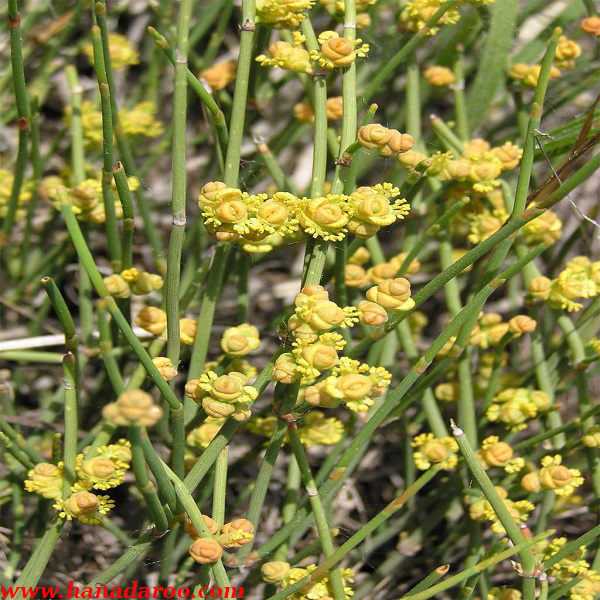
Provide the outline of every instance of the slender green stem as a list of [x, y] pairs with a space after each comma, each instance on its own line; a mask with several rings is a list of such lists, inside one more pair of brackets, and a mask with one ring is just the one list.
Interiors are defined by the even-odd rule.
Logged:
[[456, 47], [455, 62], [454, 60], [453, 71], [455, 80], [452, 87], [454, 94], [454, 100], [456, 125], [457, 133], [462, 141], [466, 141], [470, 138], [467, 112], [465, 96], [464, 49], [463, 44], [458, 44]]
[[103, 146], [102, 193], [106, 218], [105, 221], [108, 250], [114, 272], [121, 271], [121, 247], [119, 239], [119, 234], [116, 216], [114, 193], [112, 187], [112, 174], [114, 159], [113, 142], [114, 138], [112, 108], [103, 50], [101, 32], [99, 26], [93, 26], [92, 31], [94, 65], [100, 92], [102, 118]]
[[224, 524], [226, 515], [226, 498], [228, 470], [229, 447], [225, 446], [219, 454], [215, 463], [215, 475], [213, 485], [213, 496], [212, 513], [211, 517], [221, 526]]
[[163, 508], [158, 496], [155, 485], [148, 476], [141, 437], [141, 427], [133, 425], [129, 429], [129, 436], [132, 446], [132, 465], [137, 485], [143, 496], [151, 518], [154, 524], [154, 529], [155, 535], [159, 536], [165, 533], [168, 529], [169, 524]]
[[68, 351], [76, 354], [78, 349], [78, 338], [73, 318], [67, 305], [61, 293], [53, 279], [49, 277], [43, 277], [41, 283], [44, 288], [60, 322], [65, 334], [65, 345]]
[[[333, 557], [335, 550], [331, 536], [330, 527], [327, 520], [322, 501], [313, 478], [303, 445], [299, 437], [296, 423], [289, 423], [288, 428], [288, 432], [292, 449], [300, 470], [301, 476], [308, 495], [322, 549], [326, 559]], [[329, 579], [334, 600], [344, 600], [345, 597], [343, 579], [339, 570], [333, 568], [334, 562], [329, 573]], [[341, 557], [345, 556], [342, 552]]]
[[128, 269], [132, 267], [133, 263], [133, 237], [135, 226], [135, 220], [133, 203], [126, 174], [122, 163], [118, 161], [112, 170], [112, 172], [123, 212], [123, 235], [121, 245], [121, 257], [123, 269]]
[[64, 391], [64, 425], [63, 448], [63, 463], [64, 467], [63, 484], [63, 499], [66, 499], [71, 492], [71, 488], [75, 483], [77, 479], [77, 444], [78, 422], [78, 403], [76, 379], [76, 362], [75, 355], [69, 353], [64, 356], [63, 363]]
[[450, 566], [448, 563], [437, 568], [405, 594], [404, 597], [410, 597], [420, 592], [427, 590], [444, 576], [446, 575], [449, 570]]
[[118, 363], [113, 353], [113, 346], [107, 310], [103, 301], [98, 301], [96, 314], [97, 318], [99, 333], [99, 346], [102, 358], [106, 368], [107, 374], [116, 395], [118, 395], [125, 391], [125, 387]]
[[30, 120], [29, 101], [25, 81], [22, 46], [21, 16], [18, 10], [18, 0], [8, 0], [8, 11], [10, 34], [10, 52], [14, 92], [17, 108], [19, 136], [17, 155], [13, 183], [8, 203], [7, 211], [2, 228], [3, 237], [7, 238], [13, 227], [28, 160], [30, 131]]

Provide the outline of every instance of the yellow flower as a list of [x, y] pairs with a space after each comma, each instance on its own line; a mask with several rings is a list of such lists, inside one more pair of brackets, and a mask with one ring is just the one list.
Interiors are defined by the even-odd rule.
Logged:
[[508, 330], [517, 336], [524, 333], [529, 333], [535, 330], [537, 324], [535, 320], [531, 318], [526, 315], [518, 315], [508, 320]]
[[238, 548], [250, 542], [254, 539], [254, 526], [246, 519], [238, 519], [224, 524], [221, 529], [221, 534], [218, 539], [218, 543], [225, 548]]
[[370, 124], [360, 128], [357, 135], [357, 139], [360, 145], [368, 149], [378, 149], [381, 154], [385, 156], [389, 156], [398, 155], [399, 161], [401, 155], [408, 153], [414, 144], [414, 138], [410, 135], [406, 133], [402, 133], [394, 129], [389, 129], [379, 124]]
[[326, 418], [324, 412], [315, 410], [308, 413], [303, 420], [302, 426], [299, 430], [299, 436], [303, 444], [308, 447], [315, 445], [333, 445], [339, 442], [342, 438], [344, 430], [344, 425], [339, 419], [332, 417]]
[[288, 384], [295, 382], [300, 375], [294, 357], [291, 353], [282, 353], [276, 360], [273, 370], [273, 378], [281, 383]]
[[382, 325], [387, 319], [387, 312], [385, 308], [374, 302], [366, 301], [361, 301], [358, 306], [359, 316], [360, 322], [365, 325], [374, 326]]
[[584, 33], [600, 36], [600, 16], [591, 16], [582, 20], [580, 24], [580, 30]]
[[259, 333], [257, 328], [248, 324], [242, 324], [238, 326], [228, 328], [224, 333], [221, 340], [221, 347], [227, 356], [242, 357], [247, 355], [257, 349], [260, 345]]
[[[409, 31], [417, 31], [423, 29], [428, 21], [434, 16], [443, 3], [443, 0], [409, 0], [406, 5], [400, 16], [400, 23], [402, 28]], [[452, 8], [445, 13], [439, 20], [437, 25], [427, 30], [427, 35], [433, 35], [439, 32], [439, 26], [456, 23], [460, 18], [460, 14], [456, 9]]]
[[526, 422], [531, 419], [537, 416], [539, 412], [548, 408], [551, 402], [551, 400], [548, 395], [541, 391], [531, 391], [524, 388], [509, 388], [497, 394], [486, 413], [486, 417], [491, 421], [499, 421], [505, 423], [506, 427], [514, 431], [519, 431], [527, 427]]
[[[343, 100], [341, 96], [327, 98], [326, 105], [327, 121], [335, 121], [341, 119], [343, 115]], [[299, 122], [310, 123], [314, 122], [314, 113], [310, 102], [302, 102], [296, 104], [294, 107], [294, 116]]]
[[444, 402], [452, 402], [458, 400], [460, 393], [458, 382], [446, 382], [437, 385], [434, 390], [434, 394], [437, 399]]
[[156, 424], [161, 417], [163, 412], [161, 407], [154, 403], [152, 396], [139, 388], [126, 391], [119, 395], [116, 401], [106, 404], [102, 411], [103, 417], [115, 425], [127, 425], [150, 426]]
[[345, 284], [348, 287], [360, 288], [368, 284], [369, 280], [367, 273], [363, 267], [357, 264], [347, 263], [345, 266], [344, 276]]
[[83, 455], [78, 455], [78, 470], [77, 472], [80, 482], [89, 484], [91, 487], [103, 490], [118, 486], [123, 482], [126, 469], [118, 465], [115, 460], [98, 456], [87, 460], [83, 460]]
[[147, 137], [158, 137], [164, 132], [164, 128], [161, 122], [155, 119], [158, 108], [154, 102], [146, 101], [136, 105], [131, 109], [121, 109], [119, 112], [119, 120], [124, 133], [131, 136], [136, 135], [141, 135]]
[[167, 324], [166, 319], [166, 312], [156, 307], [150, 306], [143, 308], [138, 314], [135, 319], [136, 325], [153, 334], [154, 335], [160, 335], [165, 329]]
[[[548, 569], [548, 574], [561, 581], [572, 581], [573, 578], [586, 575], [590, 566], [588, 562], [583, 559], [587, 551], [587, 547], [583, 544], [573, 553], [565, 557]], [[567, 542], [567, 537], [560, 537], [554, 539], [549, 542], [545, 541], [536, 546], [542, 550], [542, 557], [544, 561], [548, 560], [558, 552]]]
[[165, 357], [155, 357], [152, 361], [159, 371], [165, 381], [169, 381], [175, 377], [177, 373], [177, 371], [172, 362], [169, 358]]
[[348, 196], [339, 194], [319, 197], [311, 199], [306, 197], [299, 200], [295, 211], [295, 215], [303, 231], [314, 238], [321, 238], [328, 241], [338, 241], [344, 239], [347, 230], [346, 226], [352, 212]]
[[289, 29], [294, 29], [299, 26], [306, 16], [304, 12], [309, 10], [314, 4], [315, 0], [257, 0], [256, 4], [257, 22], [276, 28], [280, 29], [284, 28]]
[[[302, 591], [290, 597], [294, 600], [331, 600], [333, 597], [329, 573], [303, 586]], [[284, 578], [279, 582], [283, 589], [287, 588], [308, 575], [317, 568], [317, 564], [311, 564], [304, 567], [290, 568]], [[344, 600], [350, 600], [353, 594], [352, 589], [345, 584], [352, 583], [354, 575], [352, 569], [340, 569], [341, 574], [344, 587]]]
[[492, 587], [489, 591], [486, 600], [522, 600], [522, 595], [520, 591], [514, 588], [508, 588]]
[[[509, 70], [509, 77], [521, 81], [523, 85], [532, 88], [536, 88], [541, 70], [541, 65], [529, 65], [521, 63], [517, 63]], [[561, 72], [557, 67], [553, 65], [550, 70], [549, 79], [553, 79], [559, 77]]]
[[234, 81], [236, 77], [237, 65], [236, 60], [228, 60], [216, 64], [204, 70], [199, 73], [199, 78], [203, 80], [214, 90], [222, 90], [230, 83]]
[[63, 478], [63, 468], [62, 462], [57, 465], [46, 463], [37, 463], [34, 468], [28, 471], [28, 479], [25, 480], [24, 485], [25, 489], [29, 492], [34, 492], [48, 499], [54, 499], [62, 496]]
[[107, 496], [100, 496], [85, 490], [79, 489], [76, 485], [72, 494], [64, 501], [58, 498], [53, 506], [59, 511], [59, 516], [70, 521], [74, 518], [86, 524], [93, 525], [101, 523], [104, 515], [114, 506], [114, 501]]
[[195, 540], [189, 547], [189, 554], [194, 560], [196, 562], [200, 564], [209, 564], [217, 562], [221, 558], [223, 551], [222, 547], [214, 538], [204, 538], [202, 537]]
[[393, 279], [387, 279], [383, 281], [376, 286], [369, 289], [366, 293], [367, 300], [374, 302], [380, 305], [388, 311], [404, 311], [411, 310], [416, 305], [410, 296], [411, 292], [410, 282], [404, 278], [395, 278]]
[[446, 67], [438, 66], [432, 66], [427, 68], [423, 71], [423, 75], [431, 85], [438, 86], [445, 86], [454, 83], [455, 79], [452, 70]]
[[543, 489], [553, 491], [558, 495], [563, 496], [567, 496], [573, 493], [574, 489], [580, 486], [585, 481], [581, 476], [580, 471], [576, 469], [569, 469], [562, 464], [562, 457], [558, 455], [544, 457], [541, 462], [542, 466], [538, 474], [540, 485]]
[[[219, 524], [210, 517], [202, 513], [202, 518], [206, 526], [211, 534], [214, 535], [218, 532], [220, 528]], [[184, 530], [193, 540], [201, 538], [196, 529], [190, 520], [186, 519], [184, 523]]]
[[586, 430], [583, 435], [582, 440], [583, 445], [590, 448], [600, 448], [600, 425], [594, 425]]
[[447, 470], [454, 468], [458, 462], [458, 458], [456, 454], [458, 450], [458, 446], [454, 438], [449, 437], [439, 438], [435, 438], [433, 433], [417, 435], [411, 444], [415, 448], [420, 448], [413, 453], [413, 458], [416, 465], [420, 470], [426, 470], [435, 464], [440, 465], [441, 468]]
[[483, 440], [479, 454], [485, 468], [492, 467], [503, 467], [509, 473], [514, 473], [520, 471], [525, 465], [524, 459], [520, 458], [513, 458], [513, 451], [509, 444], [505, 442], [501, 442], [497, 436], [491, 436]]
[[561, 36], [555, 52], [554, 64], [561, 69], [569, 69], [575, 67], [575, 59], [581, 55], [582, 51], [580, 46], [574, 41], [569, 39], [565, 36]]
[[369, 44], [364, 44], [360, 45], [362, 41], [359, 37], [353, 41], [341, 36], [334, 31], [325, 31], [319, 35], [318, 40], [321, 47], [319, 51], [312, 51], [309, 56], [319, 63], [322, 68], [331, 69], [338, 67], [347, 67], [355, 61], [357, 57], [365, 57], [369, 49]]
[[131, 443], [124, 439], [120, 439], [116, 444], [104, 445], [97, 448], [98, 457], [106, 458], [112, 461], [118, 469], [127, 470], [132, 459]]
[[189, 318], [182, 318], [179, 320], [180, 336], [180, 342], [191, 346], [194, 342], [197, 330], [197, 320]]
[[549, 297], [551, 289], [552, 281], [548, 278], [544, 276], [540, 276], [538, 277], [534, 277], [529, 283], [528, 290], [532, 297], [539, 300], [545, 300]]
[[[123, 35], [116, 33], [110, 33], [108, 36], [109, 50], [111, 62], [113, 69], [119, 70], [129, 65], [135, 65], [139, 63], [139, 54], [132, 46], [128, 39]], [[82, 49], [92, 65], [94, 64], [93, 49], [92, 44], [85, 44]]]
[[268, 66], [279, 67], [288, 70], [309, 74], [313, 73], [310, 53], [303, 47], [303, 38], [297, 36], [294, 44], [282, 41], [276, 41], [268, 48], [270, 57], [263, 54], [257, 56], [255, 60], [263, 66]]
[[491, 153], [501, 162], [501, 167], [502, 171], [509, 170], [516, 168], [518, 165], [522, 156], [523, 152], [520, 148], [511, 142], [507, 141], [501, 146], [495, 147], [491, 149]]
[[261, 568], [261, 575], [265, 583], [276, 584], [282, 581], [288, 574], [290, 570], [290, 564], [282, 561], [275, 561], [264, 563]]
[[[488, 520], [492, 522], [491, 530], [499, 534], [506, 534], [505, 530], [487, 499], [483, 497], [470, 504], [469, 512], [472, 519], [481, 522]], [[506, 490], [502, 487], [496, 486], [496, 490], [500, 496], [514, 521], [519, 525], [528, 519], [529, 513], [533, 511], [536, 507], [530, 502], [525, 500], [515, 502], [508, 499]]]
[[119, 298], [127, 298], [130, 296], [131, 292], [130, 288], [127, 282], [118, 274], [113, 274], [102, 279], [109, 293], [113, 296]]
[[206, 448], [216, 436], [226, 419], [220, 418], [207, 417], [201, 425], [191, 431], [186, 438], [186, 442], [189, 446], [201, 448]]

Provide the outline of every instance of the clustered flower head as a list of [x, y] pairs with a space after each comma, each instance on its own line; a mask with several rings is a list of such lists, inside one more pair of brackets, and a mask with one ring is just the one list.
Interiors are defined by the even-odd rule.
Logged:
[[87, 524], [96, 524], [101, 522], [103, 516], [115, 504], [106, 496], [100, 496], [90, 491], [94, 489], [105, 490], [115, 487], [123, 483], [125, 472], [129, 467], [132, 455], [129, 442], [122, 439], [115, 444], [100, 446], [96, 451], [96, 455], [86, 459], [82, 453], [76, 456], [76, 469], [77, 481], [71, 489], [71, 494], [64, 500], [62, 500], [64, 468], [62, 461], [55, 465], [48, 463], [38, 463], [28, 473], [24, 486], [27, 491], [36, 493], [45, 498], [56, 500], [54, 506], [59, 512], [61, 517], [70, 520], [75, 518]]
[[[472, 502], [469, 508], [470, 517], [477, 522], [492, 521], [491, 530], [499, 534], [506, 534], [505, 530], [488, 500], [484, 497]], [[518, 524], [524, 523], [536, 506], [527, 500], [515, 501], [509, 500], [507, 490], [497, 485], [495, 488], [505, 505], [514, 521]]]
[[186, 438], [186, 444], [194, 448], [198, 448], [202, 449], [208, 447], [211, 441], [215, 438], [225, 421], [225, 418], [221, 418], [207, 417], [202, 424], [191, 431]]
[[446, 86], [455, 83], [455, 78], [452, 70], [446, 67], [433, 65], [427, 68], [423, 71], [423, 75], [430, 84], [436, 86]]
[[405, 278], [396, 278], [392, 279], [385, 279], [375, 286], [370, 288], [366, 293], [367, 300], [379, 305], [388, 312], [399, 311], [408, 311], [415, 307], [415, 303], [411, 296], [411, 289], [410, 282]]
[[[341, 119], [343, 115], [343, 100], [341, 96], [327, 98], [326, 105], [326, 113], [328, 121], [335, 121]], [[310, 102], [299, 102], [294, 107], [294, 116], [299, 122], [310, 123], [314, 122], [314, 113]]]
[[503, 468], [508, 473], [515, 473], [521, 470], [525, 466], [525, 462], [523, 458], [518, 458], [514, 457], [513, 450], [509, 444], [500, 440], [498, 436], [490, 436], [484, 439], [478, 452], [478, 456], [484, 468], [499, 467]]
[[582, 20], [580, 24], [580, 30], [584, 33], [600, 36], [600, 17], [596, 16], [590, 16]]
[[202, 515], [203, 521], [211, 535], [221, 534], [216, 538], [212, 537], [203, 537], [189, 520], [185, 521], [184, 530], [194, 541], [189, 548], [189, 555], [199, 564], [212, 564], [221, 558], [224, 548], [232, 550], [248, 543], [254, 539], [254, 526], [246, 519], [239, 519], [226, 523], [221, 526], [211, 518], [206, 515]]
[[238, 421], [243, 421], [251, 415], [250, 406], [258, 396], [257, 389], [248, 385], [248, 378], [242, 373], [234, 372], [219, 376], [213, 371], [208, 371], [196, 379], [188, 381], [185, 387], [186, 395], [202, 406], [207, 415], [217, 418], [230, 417]]
[[566, 310], [570, 312], [582, 310], [583, 304], [575, 300], [591, 298], [600, 295], [600, 261], [592, 262], [587, 256], [577, 256], [568, 262], [563, 270], [559, 273], [557, 278], [551, 280], [547, 277], [541, 276], [531, 279], [529, 286], [529, 293], [535, 299], [544, 301], [552, 308]]
[[146, 392], [140, 389], [132, 389], [121, 393], [115, 402], [112, 402], [105, 405], [102, 411], [103, 418], [116, 425], [126, 425], [149, 426], [155, 425], [161, 417], [163, 412], [161, 407], [155, 404], [152, 397]]
[[293, 43], [289, 43], [281, 40], [275, 42], [268, 48], [269, 56], [262, 54], [257, 56], [255, 60], [263, 66], [271, 66], [302, 73], [313, 74], [311, 56], [304, 46], [305, 38], [299, 31], [293, 31]]
[[[164, 126], [156, 117], [158, 110], [156, 103], [149, 101], [144, 101], [135, 105], [131, 109], [123, 108], [119, 109], [119, 124], [124, 135], [129, 136], [139, 135], [149, 138], [159, 137], [164, 131]], [[86, 100], [82, 102], [81, 113], [81, 119], [84, 139], [90, 146], [97, 146], [103, 142], [102, 113], [96, 103]], [[68, 126], [70, 123], [72, 106], [65, 106], [65, 119]]]
[[570, 469], [562, 464], [562, 457], [558, 455], [544, 457], [541, 461], [541, 468], [537, 471], [533, 471], [524, 476], [521, 481], [522, 487], [531, 492], [541, 490], [553, 491], [560, 496], [568, 496], [572, 494], [575, 489], [581, 485], [584, 481], [579, 470], [575, 469]]
[[[297, 567], [291, 568], [287, 562], [279, 561], [265, 563], [261, 569], [261, 572], [264, 582], [276, 584], [285, 589], [308, 575], [317, 568], [317, 564], [310, 564], [304, 567]], [[298, 591], [288, 596], [292, 600], [329, 600], [334, 597], [329, 575], [328, 573], [313, 581], [312, 581]], [[354, 572], [350, 569], [339, 569], [344, 586], [344, 600], [350, 600], [354, 592], [347, 584], [354, 582]]]
[[376, 149], [384, 156], [396, 156], [407, 152], [414, 146], [414, 139], [410, 134], [402, 133], [395, 129], [390, 129], [379, 124], [369, 124], [359, 128], [357, 138], [360, 145], [368, 149]]
[[122, 271], [120, 274], [115, 273], [104, 278], [104, 282], [110, 294], [115, 297], [126, 298], [132, 295], [144, 295], [162, 288], [164, 283], [162, 277], [157, 274], [152, 274], [133, 267]]
[[508, 388], [496, 395], [493, 402], [487, 410], [486, 416], [489, 421], [496, 422], [501, 422], [505, 424], [506, 428], [512, 431], [518, 431], [526, 429], [528, 420], [535, 418], [539, 413], [548, 410], [551, 405], [551, 399], [545, 392], [537, 390], [529, 390], [525, 388]]
[[[157, 336], [164, 333], [167, 326], [167, 316], [165, 311], [157, 307], [152, 306], [148, 306], [141, 309], [135, 318], [135, 324], [139, 327]], [[185, 317], [179, 319], [180, 341], [185, 344], [192, 345], [194, 341], [197, 330], [197, 320]]]
[[[589, 594], [589, 599], [593, 600], [600, 589], [600, 576], [594, 571], [590, 569], [590, 565], [584, 558], [587, 553], [587, 545], [581, 545], [577, 550], [563, 558], [548, 569], [548, 574], [563, 582], [568, 582], [578, 577], [584, 577], [589, 580], [583, 589], [587, 589]], [[547, 561], [560, 551], [567, 543], [567, 537], [561, 537], [550, 540], [545, 540], [536, 544], [535, 549], [540, 556], [540, 560]], [[585, 596], [575, 597], [571, 595], [571, 600], [582, 600]]]
[[322, 33], [318, 36], [318, 42], [321, 46], [319, 51], [315, 50], [310, 52], [310, 58], [318, 63], [321, 67], [329, 70], [340, 67], [348, 67], [355, 61], [357, 57], [364, 58], [369, 50], [369, 45], [365, 43], [361, 45], [362, 40], [359, 38], [353, 41], [342, 36], [334, 31], [329, 30]]
[[[426, 23], [430, 20], [443, 4], [443, 0], [408, 0], [404, 9], [400, 15], [400, 23], [402, 28], [408, 31], [417, 31], [425, 27]], [[457, 23], [460, 18], [460, 14], [455, 8], [451, 8], [442, 16], [435, 27], [430, 28], [427, 32], [428, 35], [435, 35], [439, 30], [440, 26]]]
[[418, 449], [413, 454], [413, 458], [416, 465], [420, 470], [426, 470], [434, 465], [438, 465], [443, 469], [447, 470], [452, 469], [458, 464], [458, 458], [456, 453], [458, 450], [458, 445], [453, 437], [436, 438], [433, 433], [426, 433], [416, 436], [411, 444], [413, 447]]
[[[356, 28], [360, 30], [369, 27], [371, 24], [371, 16], [366, 11], [370, 5], [374, 5], [377, 0], [358, 0], [356, 3]], [[320, 4], [325, 8], [330, 15], [339, 20], [343, 20], [345, 13], [345, 4], [344, 0], [320, 0]]]
[[[305, 447], [337, 444], [342, 438], [344, 427], [343, 423], [338, 419], [334, 417], [326, 417], [324, 412], [317, 410], [312, 410], [305, 414], [303, 418], [298, 424], [298, 434], [300, 439]], [[263, 418], [259, 417], [251, 419], [247, 425], [248, 430], [255, 434], [270, 437], [274, 431], [277, 420], [276, 415], [269, 415]], [[284, 443], [289, 442], [287, 434], [284, 438]]]
[[198, 76], [202, 80], [208, 84], [212, 90], [222, 90], [235, 80], [237, 69], [237, 63], [234, 59], [217, 63], [210, 67], [201, 71]]
[[311, 9], [316, 0], [257, 0], [256, 4], [257, 22], [266, 25], [279, 29], [296, 29], [306, 17], [305, 12]]
[[[126, 66], [138, 64], [140, 59], [138, 52], [133, 47], [131, 43], [126, 36], [116, 33], [110, 33], [108, 36], [109, 51], [112, 68], [118, 70], [122, 69]], [[94, 61], [93, 45], [90, 43], [84, 45], [82, 48], [83, 53], [87, 56], [93, 67]]]
[[244, 357], [257, 349], [260, 345], [260, 339], [258, 329], [251, 325], [245, 323], [237, 326], [228, 328], [223, 334], [221, 341], [221, 347], [226, 356], [233, 357]]
[[165, 380], [165, 381], [169, 381], [175, 377], [177, 373], [177, 371], [171, 360], [167, 357], [155, 357], [152, 361], [161, 375]]

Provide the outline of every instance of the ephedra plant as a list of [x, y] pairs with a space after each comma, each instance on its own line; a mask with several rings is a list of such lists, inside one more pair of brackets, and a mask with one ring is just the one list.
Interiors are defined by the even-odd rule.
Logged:
[[153, 597], [169, 586], [197, 596], [205, 589], [243, 588], [244, 598], [323, 600], [410, 598], [592, 600], [600, 593], [598, 367], [600, 352], [600, 277], [597, 175], [600, 166], [597, 87], [600, 19], [593, 1], [441, 0], [264, 0], [60, 1], [9, 0], [3, 7], [1, 94], [3, 133], [0, 188], [3, 330], [0, 342], [3, 454], [1, 563], [3, 589], [52, 585], [116, 597], [135, 580]]

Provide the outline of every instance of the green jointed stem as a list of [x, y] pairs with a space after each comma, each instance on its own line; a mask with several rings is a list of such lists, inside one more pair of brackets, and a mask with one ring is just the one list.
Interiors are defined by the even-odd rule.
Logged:
[[114, 136], [111, 100], [105, 65], [100, 28], [95, 25], [92, 29], [94, 64], [100, 92], [102, 118], [103, 148], [102, 192], [105, 214], [105, 221], [108, 250], [113, 270], [118, 273], [121, 269], [121, 247], [119, 237], [119, 233], [116, 216], [114, 193], [112, 187], [112, 173], [114, 160], [113, 143]]
[[531, 552], [531, 547], [537, 543], [546, 539], [553, 533], [550, 531], [526, 540], [491, 557], [484, 560], [473, 566], [468, 568], [453, 576], [421, 592], [406, 597], [412, 600], [424, 600], [434, 597], [438, 594], [457, 585], [475, 574], [480, 573], [518, 553], [522, 553], [527, 551]]
[[63, 497], [64, 501], [71, 494], [71, 488], [75, 483], [77, 479], [77, 444], [78, 422], [78, 404], [76, 378], [76, 370], [77, 368], [75, 356], [71, 353], [64, 355], [63, 364], [64, 408], [63, 464], [64, 465], [63, 486]]
[[177, 410], [181, 407], [179, 401], [152, 361], [150, 357], [138, 338], [110, 295], [95, 264], [90, 251], [86, 243], [79, 225], [72, 211], [67, 192], [65, 188], [59, 188], [58, 193], [61, 203], [61, 208], [68, 230], [81, 262], [100, 298], [105, 301], [106, 307], [129, 344], [145, 367], [148, 373], [164, 396], [172, 410]]
[[[288, 431], [291, 447], [299, 467], [302, 479], [308, 495], [318, 534], [322, 550], [327, 560], [334, 555], [335, 549], [331, 536], [330, 527], [324, 509], [321, 497], [315, 483], [306, 455], [305, 450], [299, 437], [296, 423], [290, 423], [288, 426]], [[344, 600], [345, 596], [343, 580], [340, 571], [332, 566], [329, 575], [329, 579], [334, 600]]]
[[113, 353], [113, 346], [108, 315], [104, 302], [100, 300], [97, 304], [97, 309], [96, 313], [99, 332], [99, 346], [102, 358], [106, 368], [107, 374], [116, 395], [118, 395], [125, 391], [125, 387], [118, 363]]
[[28, 160], [28, 149], [30, 134], [30, 125], [29, 102], [25, 81], [22, 47], [21, 18], [18, 8], [18, 0], [8, 0], [8, 11], [10, 34], [10, 50], [14, 92], [17, 108], [19, 135], [17, 155], [13, 183], [8, 203], [7, 211], [2, 228], [2, 233], [5, 238], [9, 235], [13, 226], [18, 206], [19, 196], [21, 192]]
[[61, 293], [53, 279], [49, 277], [45, 277], [40, 281], [48, 296], [65, 334], [65, 345], [68, 351], [76, 354], [78, 347], [78, 338], [74, 321], [67, 305]]
[[157, 535], [167, 532], [169, 524], [155, 487], [154, 483], [149, 479], [146, 467], [146, 463], [141, 438], [141, 427], [133, 425], [129, 429], [129, 439], [132, 445], [132, 464], [137, 486], [142, 494], [152, 520], [154, 524], [154, 530]]
[[119, 198], [123, 212], [123, 231], [121, 251], [123, 269], [128, 269], [132, 267], [133, 263], [133, 237], [135, 226], [135, 218], [132, 198], [123, 164], [119, 161], [117, 162], [112, 171]]
[[213, 485], [213, 501], [211, 518], [221, 526], [224, 524], [226, 515], [226, 498], [228, 471], [228, 460], [229, 456], [228, 449], [226, 445], [219, 454], [215, 463], [215, 475]]
[[[452, 422], [452, 432], [469, 470], [477, 482], [513, 544], [516, 545], [527, 542], [519, 526], [514, 520], [504, 501], [500, 496], [482, 466], [463, 431]], [[536, 562], [530, 547], [526, 547], [519, 554], [523, 571], [526, 576], [532, 575], [536, 566]], [[531, 585], [526, 585], [528, 580], [524, 580], [523, 588], [524, 600], [532, 600], [535, 596], [535, 582]]]
[[470, 139], [469, 127], [464, 88], [465, 90], [464, 57], [464, 49], [461, 43], [456, 46], [456, 56], [453, 67], [453, 72], [455, 81], [452, 86], [454, 93], [455, 116], [456, 122], [456, 129], [459, 136], [462, 141], [466, 141]]
[[450, 566], [448, 563], [437, 568], [405, 594], [403, 597], [406, 598], [413, 596], [418, 593], [428, 589], [436, 583], [440, 579], [448, 573]]

